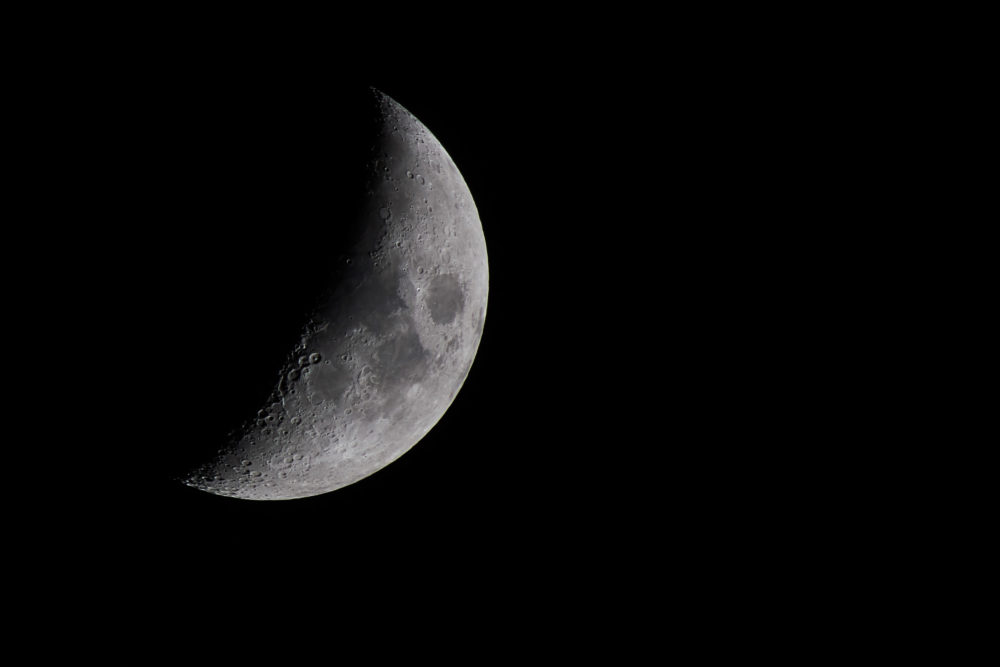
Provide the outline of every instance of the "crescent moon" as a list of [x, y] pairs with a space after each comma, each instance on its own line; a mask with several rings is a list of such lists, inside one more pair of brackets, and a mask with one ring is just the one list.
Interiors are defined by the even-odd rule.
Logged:
[[485, 321], [489, 282], [486, 244], [477, 208], [461, 173], [440, 143], [420, 121], [387, 95], [370, 88], [370, 102], [378, 127], [365, 167], [368, 180], [358, 220], [345, 222], [353, 234], [345, 252], [330, 260], [330, 288], [305, 317], [298, 343], [289, 350], [268, 398], [210, 454], [179, 478], [184, 484], [217, 495], [254, 500], [284, 500], [325, 494], [359, 481], [395, 461], [422, 439], [443, 416], [465, 381], [478, 350]]

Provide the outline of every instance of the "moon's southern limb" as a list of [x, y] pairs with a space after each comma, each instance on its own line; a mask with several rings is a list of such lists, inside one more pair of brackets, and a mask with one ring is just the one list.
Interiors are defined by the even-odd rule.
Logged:
[[[330, 285], [326, 294], [304, 319], [300, 340], [289, 352], [268, 399], [222, 443], [217, 451], [182, 477], [184, 484], [212, 493], [253, 500], [278, 500], [312, 496], [336, 490], [364, 478], [394, 461], [427, 434], [448, 408], [468, 375], [481, 339], [487, 306], [488, 272], [486, 245], [478, 213], [467, 184], [440, 143], [416, 118], [388, 96], [372, 89], [372, 111], [378, 115], [378, 129], [366, 166], [367, 182], [359, 221], [339, 221], [357, 231], [345, 252], [331, 258]], [[338, 224], [333, 210], [330, 224]]]

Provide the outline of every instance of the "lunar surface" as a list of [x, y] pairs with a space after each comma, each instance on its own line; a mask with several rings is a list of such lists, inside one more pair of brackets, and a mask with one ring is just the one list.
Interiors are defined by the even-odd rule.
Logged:
[[469, 373], [482, 335], [487, 306], [488, 274], [486, 244], [477, 210], [462, 175], [436, 138], [411, 114], [386, 95], [370, 89], [371, 109], [378, 121], [365, 167], [365, 185], [361, 207], [346, 207], [357, 220], [338, 220], [339, 210], [330, 210], [330, 224], [349, 228], [348, 240], [330, 261], [329, 287], [302, 316], [300, 340], [289, 349], [266, 401], [247, 408], [246, 415], [215, 450], [180, 478], [183, 483], [206, 492], [243, 499], [276, 500], [306, 497], [331, 492], [366, 477], [400, 457], [429, 432], [449, 407]]

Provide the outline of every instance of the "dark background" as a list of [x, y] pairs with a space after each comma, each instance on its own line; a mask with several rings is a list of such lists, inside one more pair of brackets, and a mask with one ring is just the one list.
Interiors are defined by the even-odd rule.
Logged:
[[[109, 605], [128, 630], [163, 629], [153, 647], [191, 647], [192, 627], [224, 650], [274, 644], [288, 654], [304, 643], [335, 651], [345, 635], [330, 617], [341, 610], [390, 638], [418, 618], [450, 644], [454, 617], [495, 630], [483, 652], [538, 636], [586, 652], [603, 638], [616, 658], [638, 638], [652, 638], [657, 650], [695, 626], [702, 647], [729, 644], [731, 628], [764, 626], [769, 649], [814, 620], [806, 611], [851, 589], [851, 567], [868, 568], [873, 541], [857, 539], [857, 517], [869, 513], [863, 485], [897, 476], [871, 464], [876, 433], [851, 421], [857, 410], [876, 414], [882, 404], [851, 346], [868, 347], [873, 324], [839, 288], [856, 277], [856, 251], [881, 254], [868, 233], [891, 206], [871, 210], [855, 193], [879, 188], [891, 160], [865, 158], [895, 121], [894, 112], [871, 118], [879, 97], [854, 85], [867, 74], [871, 90], [884, 88], [884, 72], [842, 71], [843, 36], [812, 46], [815, 23], [757, 31], [743, 16], [712, 9], [704, 21], [631, 15], [608, 21], [600, 9], [586, 17], [509, 15], [492, 40], [482, 40], [492, 16], [457, 31], [424, 18], [400, 41], [379, 33], [376, 24], [320, 23], [321, 38], [295, 30], [244, 31], [236, 22], [207, 26], [197, 49], [187, 30], [146, 45], [149, 30], [138, 24], [109, 38], [66, 24], [12, 58], [11, 108], [22, 112], [8, 134], [27, 146], [7, 184], [28, 203], [4, 233], [11, 299], [29, 301], [30, 315], [8, 321], [24, 342], [9, 347], [11, 386], [5, 548], [29, 566], [8, 568], [30, 603], [20, 615], [43, 628], [45, 647], [63, 636], [46, 631], [62, 612], [86, 639], [107, 647], [122, 634], [99, 613]], [[255, 305], [258, 293], [232, 289], [231, 268], [267, 265], [248, 282], [275, 309], [295, 310], [298, 291], [285, 289], [317, 254], [309, 214], [332, 166], [323, 157], [334, 138], [345, 138], [339, 91], [357, 84], [378, 86], [409, 109], [439, 137], [465, 176], [480, 211], [490, 257], [491, 293], [482, 345], [466, 385], [440, 423], [400, 461], [348, 488], [301, 501], [253, 503], [200, 494], [164, 479], [177, 450], [212, 426], [213, 405], [240, 392], [240, 337], [219, 326]], [[327, 47], [356, 33], [364, 47], [335, 55]], [[868, 536], [895, 525], [896, 508], [874, 517]], [[858, 594], [844, 618], [873, 607]], [[770, 603], [786, 612], [777, 624], [760, 611]], [[311, 619], [325, 626], [301, 642]], [[275, 640], [276, 620], [293, 627]], [[434, 613], [444, 597], [448, 621]]]
[[[453, 58], [412, 60], [400, 51], [391, 68], [361, 72], [362, 56], [339, 61], [246, 51], [190, 56], [178, 44], [143, 59], [112, 48], [104, 59], [63, 57], [23, 100], [35, 123], [16, 127], [33, 148], [20, 174], [35, 187], [26, 224], [42, 239], [5, 248], [32, 268], [10, 284], [33, 283], [32, 306], [43, 313], [13, 323], [28, 339], [10, 352], [28, 365], [33, 390], [19, 389], [14, 414], [31, 435], [10, 443], [17, 494], [9, 506], [10, 548], [28, 562], [26, 582], [42, 617], [68, 602], [78, 619], [109, 603], [135, 629], [164, 612], [180, 647], [193, 627], [218, 644], [219, 627], [236, 626], [230, 640], [250, 649], [275, 618], [300, 628], [341, 611], [378, 629], [441, 624], [432, 609], [443, 598], [468, 629], [491, 615], [500, 634], [526, 618], [542, 636], [561, 623], [578, 649], [618, 624], [625, 634], [605, 636], [617, 657], [631, 634], [659, 637], [661, 601], [693, 624], [721, 612], [742, 621], [768, 596], [769, 572], [793, 573], [815, 553], [837, 553], [823, 515], [848, 493], [823, 493], [830, 463], [852, 460], [806, 380], [827, 377], [817, 358], [836, 365], [829, 348], [807, 349], [812, 336], [837, 320], [806, 314], [822, 297], [804, 277], [825, 243], [800, 222], [832, 213], [800, 155], [823, 151], [811, 138], [827, 126], [794, 130], [815, 100], [800, 97], [795, 78], [784, 80], [786, 99], [767, 87], [760, 64], [694, 44], [615, 53], [596, 35], [577, 51], [532, 52], [485, 67], [480, 46]], [[481, 347], [465, 386], [435, 429], [397, 462], [348, 488], [302, 501], [250, 502], [216, 497], [178, 485], [165, 474], [221, 425], [217, 419], [256, 391], [242, 359], [263, 340], [280, 341], [309, 295], [302, 287], [322, 271], [329, 214], [351, 183], [337, 161], [358, 146], [347, 89], [374, 84], [410, 110], [441, 140], [466, 179], [480, 212], [490, 259], [490, 299]], [[328, 626], [315, 636], [341, 638]], [[518, 52], [516, 39], [498, 53]]]
[[[671, 298], [659, 288], [667, 262], [651, 265], [643, 259], [664, 219], [664, 186], [670, 182], [650, 129], [636, 127], [660, 108], [642, 89], [610, 76], [555, 76], [548, 72], [485, 72], [465, 78], [379, 75], [318, 79], [315, 71], [240, 67], [179, 69], [174, 64], [105, 74], [72, 91], [66, 102], [88, 110], [66, 136], [76, 166], [90, 174], [76, 194], [91, 213], [79, 240], [88, 249], [84, 337], [95, 352], [79, 360], [83, 405], [77, 442], [93, 454], [78, 457], [41, 529], [75, 554], [66, 562], [85, 580], [89, 571], [112, 587], [137, 580], [166, 592], [173, 583], [200, 581], [206, 571], [224, 570], [238, 580], [284, 569], [341, 573], [320, 584], [345, 589], [387, 579], [395, 585], [468, 576], [498, 591], [528, 573], [573, 589], [573, 574], [607, 561], [637, 563], [657, 538], [658, 488], [639, 481], [662, 447], [663, 435], [640, 426], [662, 412], [654, 367], [660, 360]], [[365, 479], [330, 494], [295, 501], [251, 502], [218, 497], [181, 486], [167, 478], [179, 456], [219, 426], [214, 419], [251, 394], [240, 362], [262, 337], [277, 340], [288, 334], [281, 325], [309, 299], [300, 287], [324, 269], [317, 247], [330, 214], [329, 180], [344, 184], [327, 151], [354, 151], [349, 90], [373, 84], [411, 111], [438, 137], [461, 170], [479, 209], [490, 259], [490, 297], [481, 347], [465, 385], [439, 424], [403, 458]], [[242, 330], [247, 314], [263, 332]]]

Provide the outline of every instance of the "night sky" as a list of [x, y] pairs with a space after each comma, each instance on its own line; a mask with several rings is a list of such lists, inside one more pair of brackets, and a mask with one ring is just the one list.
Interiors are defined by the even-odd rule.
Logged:
[[[611, 73], [494, 70], [462, 79], [374, 74], [316, 85], [315, 73], [225, 76], [213, 70], [186, 78], [169, 69], [90, 85], [78, 93], [92, 111], [89, 129], [73, 139], [99, 184], [78, 194], [102, 221], [79, 235], [95, 251], [86, 271], [86, 292], [95, 296], [78, 307], [91, 353], [80, 358], [79, 454], [56, 501], [44, 504], [30, 528], [60, 546], [45, 552], [69, 582], [128, 590], [130, 583], [169, 597], [175, 587], [218, 587], [204, 572], [220, 572], [226, 581], [265, 581], [271, 572], [302, 572], [311, 586], [358, 589], [377, 581], [414, 582], [463, 576], [498, 590], [531, 579], [574, 590], [577, 573], [617, 563], [615, 581], [659, 538], [660, 490], [678, 482], [684, 472], [675, 466], [660, 485], [643, 481], [671, 448], [667, 438], [643, 425], [662, 422], [681, 398], [656, 377], [671, 325], [670, 257], [655, 249], [671, 178], [658, 170], [656, 106], [643, 90]], [[400, 459], [362, 481], [328, 494], [294, 501], [252, 502], [205, 494], [168, 479], [179, 453], [211, 428], [241, 392], [240, 367], [254, 349], [238, 328], [243, 313], [262, 327], [279, 327], [296, 308], [296, 276], [322, 273], [324, 253], [310, 244], [315, 224], [330, 213], [324, 175], [338, 169], [328, 153], [353, 140], [337, 91], [372, 84], [408, 109], [435, 134], [463, 174], [479, 210], [489, 255], [490, 293], [481, 347], [463, 388], [436, 427]], [[248, 274], [246, 285], [231, 279], [236, 268]]]
[[[608, 428], [625, 387], [608, 382], [609, 370], [635, 363], [609, 340], [616, 328], [633, 325], [614, 312], [623, 306], [610, 286], [622, 277], [613, 256], [623, 250], [612, 236], [596, 238], [608, 207], [607, 190], [619, 195], [621, 162], [607, 160], [617, 138], [601, 130], [603, 104], [592, 90], [543, 78], [473, 79], [462, 85], [375, 76], [369, 82], [410, 110], [437, 136], [461, 170], [479, 209], [490, 260], [490, 297], [481, 347], [464, 387], [437, 426], [406, 455], [378, 473], [337, 492], [297, 501], [247, 502], [204, 494], [169, 481], [166, 474], [189, 438], [205, 430], [242, 389], [233, 379], [252, 350], [234, 324], [244, 314], [263, 327], [295, 309], [295, 271], [322, 272], [323, 252], [310, 247], [310, 226], [330, 205], [302, 183], [320, 190], [329, 161], [321, 147], [337, 146], [338, 86], [285, 96], [252, 95], [253, 113], [221, 92], [210, 77], [175, 85], [176, 96], [145, 88], [148, 99], [128, 95], [134, 113], [114, 115], [103, 152], [126, 184], [111, 213], [117, 227], [106, 232], [109, 243], [127, 236], [114, 264], [94, 267], [104, 298], [99, 309], [115, 334], [102, 339], [111, 354], [136, 360], [124, 374], [99, 362], [92, 390], [117, 395], [115, 429], [103, 433], [99, 481], [76, 480], [87, 494], [70, 526], [110, 552], [127, 547], [158, 559], [169, 553], [196, 568], [200, 558], [229, 558], [248, 544], [281, 558], [306, 548], [341, 554], [434, 549], [436, 545], [515, 549], [530, 543], [556, 545], [585, 526], [591, 531], [610, 505], [600, 497], [635, 465], [615, 454], [627, 446], [628, 426]], [[294, 92], [294, 82], [280, 78], [227, 84], [223, 92], [273, 84]], [[268, 149], [274, 133], [295, 137], [294, 149]], [[250, 207], [240, 197], [258, 189], [278, 193]], [[246, 284], [234, 284], [232, 270], [251, 266]]]
[[[7, 505], [5, 548], [29, 566], [8, 573], [29, 589], [29, 618], [45, 621], [66, 608], [88, 640], [119, 629], [94, 615], [108, 601], [131, 630], [168, 629], [155, 646], [184, 645], [188, 635], [146, 620], [151, 610], [200, 628], [211, 641], [254, 649], [275, 615], [303, 628], [316, 607], [347, 610], [390, 638], [449, 592], [452, 611], [474, 626], [480, 610], [504, 608], [499, 644], [527, 616], [540, 637], [561, 617], [581, 621], [567, 641], [586, 653], [590, 639], [622, 617], [623, 635], [607, 635], [613, 658], [638, 632], [662, 649], [660, 606], [682, 597], [673, 614], [694, 624], [717, 613], [755, 619], [775, 577], [808, 598], [792, 573], [799, 566], [810, 583], [830, 570], [807, 571], [815, 554], [836, 553], [836, 533], [854, 526], [833, 516], [852, 492], [837, 470], [868, 470], [868, 439], [847, 434], [838, 411], [850, 413], [853, 387], [832, 398], [813, 392], [847, 353], [818, 337], [832, 330], [863, 340], [869, 325], [814, 286], [812, 270], [831, 285], [847, 278], [849, 264], [823, 264], [831, 240], [866, 248], [867, 212], [846, 232], [834, 203], [853, 186], [850, 168], [815, 168], [836, 152], [841, 119], [818, 118], [834, 96], [805, 62], [776, 47], [767, 63], [751, 58], [756, 46], [721, 35], [715, 15], [696, 30], [682, 20], [635, 16], [608, 26], [599, 10], [584, 27], [561, 15], [544, 24], [514, 14], [498, 41], [477, 43], [480, 20], [459, 46], [444, 25], [417, 25], [402, 43], [359, 25], [369, 46], [346, 58], [323, 50], [356, 28], [342, 20], [331, 35], [282, 49], [248, 33], [255, 49], [210, 39], [204, 52], [178, 38], [142, 53], [139, 29], [123, 45], [83, 34], [81, 45], [29, 55], [50, 69], [41, 77], [14, 63], [30, 91], [11, 97], [31, 120], [11, 124], [11, 132], [32, 147], [15, 171], [28, 184], [29, 211], [9, 224], [10, 292], [38, 313], [8, 320], [28, 341], [8, 351], [31, 372], [9, 377], [16, 394], [7, 441], [13, 500]], [[255, 388], [248, 372], [261, 340], [283, 340], [323, 274], [329, 249], [317, 244], [326, 222], [349, 210], [343, 157], [360, 142], [348, 100], [356, 86], [375, 86], [413, 113], [440, 141], [463, 175], [478, 208], [489, 255], [489, 302], [481, 344], [464, 386], [438, 424], [402, 458], [357, 483], [328, 494], [292, 501], [251, 502], [215, 496], [182, 486], [169, 475]], [[338, 627], [326, 624], [321, 648], [337, 656]], [[291, 647], [296, 634], [259, 642]], [[227, 618], [237, 634], [216, 631]], [[374, 52], [392, 61], [377, 68]]]

